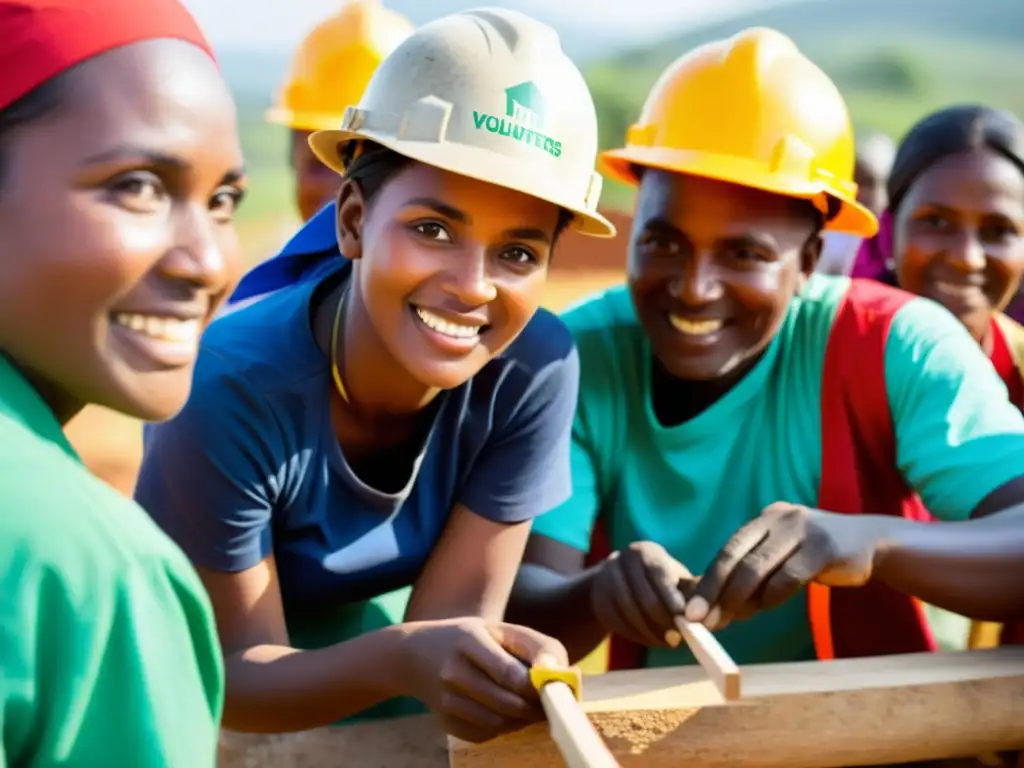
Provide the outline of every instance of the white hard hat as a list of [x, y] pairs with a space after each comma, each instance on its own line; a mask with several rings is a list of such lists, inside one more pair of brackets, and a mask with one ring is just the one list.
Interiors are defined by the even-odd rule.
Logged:
[[564, 53], [554, 29], [518, 12], [494, 7], [459, 12], [420, 27], [383, 61], [371, 79], [358, 106], [347, 108], [340, 129], [319, 131], [309, 136], [310, 147], [322, 162], [339, 173], [343, 172], [341, 152], [346, 142], [365, 138], [420, 162], [549, 201], [573, 213], [573, 228], [584, 234], [612, 237], [616, 228], [597, 212], [602, 180], [595, 170], [598, 145], [596, 113], [593, 100], [580, 71]]

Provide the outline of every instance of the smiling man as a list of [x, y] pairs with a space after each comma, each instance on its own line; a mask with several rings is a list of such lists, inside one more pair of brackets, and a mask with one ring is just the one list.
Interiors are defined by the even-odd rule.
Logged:
[[[940, 306], [875, 283], [812, 275], [824, 230], [870, 236], [877, 227], [873, 215], [857, 202], [851, 129], [841, 94], [823, 73], [780, 34], [761, 28], [698, 49], [673, 64], [650, 96], [626, 148], [604, 153], [604, 172], [639, 187], [628, 265], [628, 282], [573, 308], [564, 318], [575, 336], [581, 363], [580, 395], [573, 432], [572, 499], [535, 522], [508, 616], [554, 635], [579, 659], [612, 633], [612, 667], [695, 663], [674, 629], [674, 616], [706, 623], [740, 664], [932, 650], [937, 641], [916, 598], [968, 616], [1001, 620], [1024, 612], [1024, 421], [970, 336]], [[723, 91], [732, 94], [728, 114], [702, 108]], [[602, 559], [594, 533], [604, 534], [613, 552]], [[946, 522], [924, 524], [930, 514]]]

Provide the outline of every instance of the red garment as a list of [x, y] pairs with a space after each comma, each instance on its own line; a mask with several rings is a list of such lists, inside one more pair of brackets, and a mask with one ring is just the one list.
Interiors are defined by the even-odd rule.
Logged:
[[[906, 484], [896, 466], [896, 441], [886, 387], [884, 369], [886, 342], [893, 317], [914, 296], [871, 280], [854, 279], [833, 324], [826, 353], [822, 389], [822, 472], [818, 507], [829, 511], [850, 514], [886, 514], [923, 522], [934, 520], [915, 493]], [[808, 588], [810, 616], [818, 659], [866, 657], [938, 650], [920, 602], [881, 583], [873, 581], [860, 588], [833, 589], [812, 583]]]
[[213, 57], [212, 49], [193, 18], [179, 0], [0, 0], [0, 109], [5, 108], [40, 85], [83, 61], [116, 47], [151, 39], [171, 38], [191, 42]]
[[1010, 401], [1024, 411], [1024, 381], [1021, 376], [1020, 371], [1011, 353], [1005, 336], [994, 318], [991, 323], [992, 338], [993, 342], [990, 359], [998, 374], [1008, 389]]
[[[993, 319], [992, 323], [993, 343], [990, 359], [998, 374], [1008, 389], [1010, 400], [1019, 408], [1024, 410], [1024, 380], [1012, 355], [1006, 339], [998, 324]], [[1024, 621], [1005, 624], [1001, 634], [1001, 645], [1024, 645]]]

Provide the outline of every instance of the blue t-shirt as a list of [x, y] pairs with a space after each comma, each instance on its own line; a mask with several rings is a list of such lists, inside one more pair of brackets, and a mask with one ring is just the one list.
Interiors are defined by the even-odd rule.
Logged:
[[313, 217], [288, 241], [277, 255], [259, 264], [243, 276], [220, 314], [227, 314], [281, 288], [288, 287], [303, 281], [318, 268], [325, 260], [337, 255], [338, 251], [336, 240], [336, 204], [332, 202], [325, 206]]
[[379, 625], [399, 621], [404, 600], [374, 607], [368, 620], [366, 601], [408, 587], [418, 576], [456, 503], [490, 520], [508, 523], [524, 522], [563, 503], [570, 495], [569, 444], [578, 383], [578, 359], [570, 333], [558, 317], [541, 309], [517, 339], [467, 383], [439, 395], [435, 417], [419, 451], [412, 451], [403, 474], [385, 457], [372, 469], [385, 469], [387, 489], [373, 488], [356, 475], [340, 449], [330, 419], [332, 384], [329, 360], [313, 340], [310, 306], [316, 292], [348, 277], [352, 265], [335, 252], [297, 281], [217, 319], [203, 337], [190, 398], [182, 412], [168, 422], [147, 427], [136, 499], [199, 566], [228, 573], [248, 569], [273, 553], [292, 642], [299, 647], [317, 647], [346, 639]]

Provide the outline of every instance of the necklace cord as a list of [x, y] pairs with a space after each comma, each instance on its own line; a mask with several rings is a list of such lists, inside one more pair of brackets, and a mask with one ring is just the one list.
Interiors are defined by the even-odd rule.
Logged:
[[339, 370], [338, 361], [338, 346], [339, 334], [345, 299], [348, 292], [347, 284], [343, 289], [336, 308], [332, 326], [330, 358], [331, 362], [332, 375], [335, 387], [339, 395], [346, 404], [351, 404]]

